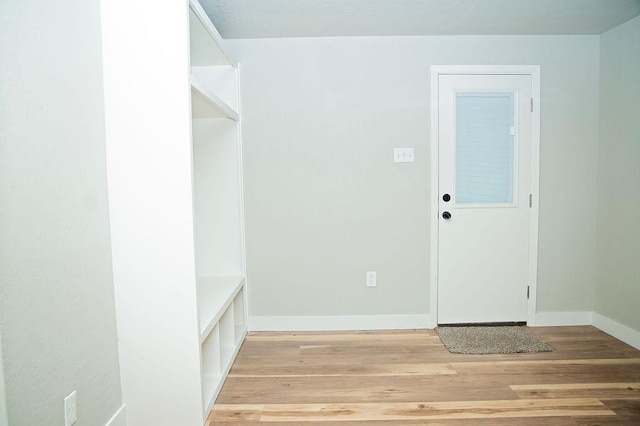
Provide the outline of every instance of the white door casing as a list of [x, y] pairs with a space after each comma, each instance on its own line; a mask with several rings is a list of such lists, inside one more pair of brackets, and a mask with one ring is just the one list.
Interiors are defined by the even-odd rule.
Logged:
[[2, 328], [0, 325], [0, 426], [8, 426], [8, 418], [6, 398], [5, 383], [4, 371], [3, 367], [2, 336]]
[[[431, 243], [431, 312], [432, 324], [525, 321], [530, 325], [534, 325], [537, 257], [539, 142], [539, 66], [433, 66], [432, 70], [431, 117], [432, 188]], [[487, 112], [486, 106], [497, 105], [497, 116], [508, 131], [511, 126], [512, 141], [503, 140], [499, 148], [511, 145], [512, 153], [505, 153], [497, 160], [483, 156], [493, 152], [494, 147], [476, 150], [477, 140], [466, 146], [458, 138], [458, 157], [456, 151], [456, 131], [463, 135], [470, 112], [480, 118], [474, 125], [482, 125], [495, 116]], [[484, 165], [496, 161], [504, 166], [511, 155], [513, 168], [495, 172], [502, 177], [497, 192], [482, 196], [482, 174], [492, 169]], [[504, 176], [513, 176], [514, 191], [507, 191]], [[511, 124], [503, 120], [508, 106], [514, 110]], [[441, 217], [444, 211], [451, 213], [448, 220]], [[443, 194], [450, 194], [451, 199], [445, 203]], [[456, 114], [461, 117], [456, 130]]]

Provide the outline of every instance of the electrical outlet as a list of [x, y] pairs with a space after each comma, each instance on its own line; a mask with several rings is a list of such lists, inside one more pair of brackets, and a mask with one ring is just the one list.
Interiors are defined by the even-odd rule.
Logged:
[[366, 283], [367, 287], [376, 287], [376, 275], [377, 275], [375, 271], [368, 271], [366, 274]]
[[75, 390], [64, 399], [64, 401], [65, 426], [70, 426], [76, 423], [77, 419], [77, 408], [76, 391]]

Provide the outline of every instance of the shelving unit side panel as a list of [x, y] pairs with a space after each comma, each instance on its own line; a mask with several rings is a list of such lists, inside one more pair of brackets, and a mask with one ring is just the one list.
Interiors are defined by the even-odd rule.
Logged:
[[[114, 287], [122, 390], [130, 426], [154, 424], [202, 425], [202, 394], [195, 280], [190, 126], [188, 23], [187, 2], [169, 2], [111, 0], [101, 2], [102, 47], [107, 171]], [[149, 15], [149, 10], [153, 10], [153, 19], [140, 19]]]
[[[244, 153], [242, 131], [242, 121], [239, 119], [237, 127], [237, 169], [239, 192], [240, 239], [240, 256], [244, 280], [244, 285], [242, 291], [242, 297], [239, 302], [242, 310], [242, 329], [235, 329], [241, 333], [237, 338], [238, 351], [242, 344], [244, 339], [248, 331], [249, 319], [249, 300], [250, 290], [248, 282], [246, 263], [246, 245], [245, 222], [244, 178]], [[237, 87], [236, 85], [238, 103], [237, 110], [240, 111], [242, 106], [242, 89], [241, 78], [243, 69], [242, 64], [238, 63], [236, 75], [237, 77]]]
[[[242, 122], [239, 118], [237, 126], [237, 170], [239, 193], [240, 240], [240, 251], [241, 269], [245, 280], [243, 290], [245, 333], [248, 328], [249, 304], [250, 291], [248, 283], [246, 264], [246, 244], [245, 221], [244, 177], [244, 153], [242, 131]], [[242, 64], [238, 63], [236, 77], [237, 75], [237, 93], [238, 105], [237, 110], [240, 111], [242, 106], [242, 86], [241, 81], [242, 69]]]

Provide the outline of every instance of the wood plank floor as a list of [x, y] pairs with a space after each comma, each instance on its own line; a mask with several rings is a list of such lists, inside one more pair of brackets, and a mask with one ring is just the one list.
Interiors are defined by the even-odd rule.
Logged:
[[553, 348], [552, 352], [529, 354], [471, 355], [451, 354], [443, 346], [434, 330], [412, 330], [357, 332], [249, 333], [205, 425], [274, 424], [368, 425], [372, 423], [383, 425], [592, 425], [640, 425], [640, 352], [593, 327], [576, 327], [541, 327], [527, 329]]

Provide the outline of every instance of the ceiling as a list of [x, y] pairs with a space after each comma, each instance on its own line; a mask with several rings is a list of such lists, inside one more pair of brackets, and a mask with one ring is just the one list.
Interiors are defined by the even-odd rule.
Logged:
[[201, 0], [201, 4], [223, 37], [228, 39], [239, 38], [272, 38], [295, 37], [431, 35], [571, 35], [600, 34], [640, 14], [640, 0]]

